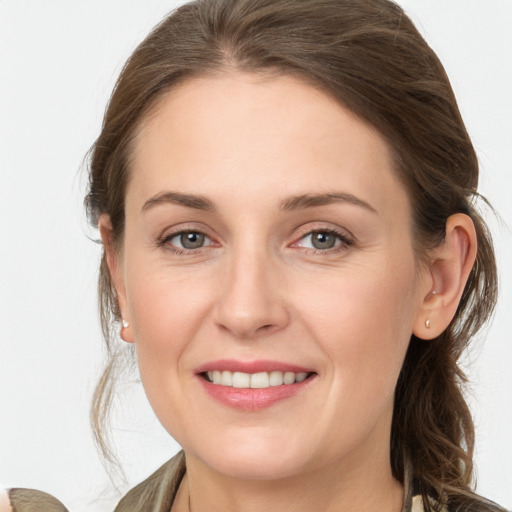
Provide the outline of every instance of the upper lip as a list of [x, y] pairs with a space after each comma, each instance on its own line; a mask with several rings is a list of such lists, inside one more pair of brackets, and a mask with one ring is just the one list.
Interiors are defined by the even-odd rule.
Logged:
[[254, 373], [278, 371], [299, 373], [303, 372], [310, 373], [314, 371], [312, 369], [297, 365], [278, 361], [266, 360], [244, 361], [225, 359], [205, 363], [194, 371], [198, 374], [216, 370], [221, 371], [226, 371], [248, 373], [252, 374]]

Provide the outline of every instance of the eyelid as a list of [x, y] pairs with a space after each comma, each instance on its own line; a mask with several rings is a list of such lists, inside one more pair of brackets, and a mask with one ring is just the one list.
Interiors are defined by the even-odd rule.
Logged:
[[356, 242], [356, 238], [349, 230], [337, 226], [322, 224], [314, 225], [309, 224], [298, 229], [298, 236], [295, 236], [295, 243], [300, 240], [306, 236], [316, 232], [325, 232], [332, 233], [347, 241], [354, 243]]
[[[166, 229], [163, 233], [157, 240], [157, 246], [161, 247], [165, 247], [172, 252], [191, 255], [210, 248], [221, 245], [216, 241], [214, 236], [207, 233], [211, 230], [199, 227], [196, 225], [187, 225], [185, 224]], [[351, 246], [356, 242], [356, 238], [346, 229], [335, 226], [323, 224], [313, 225], [309, 224], [299, 228], [298, 231], [289, 247], [301, 247], [298, 243], [306, 237], [316, 233], [323, 232], [331, 234], [338, 238], [340, 242], [330, 248], [324, 249], [319, 249], [308, 247], [302, 249], [315, 253], [328, 254], [342, 249], [346, 249]], [[170, 244], [171, 239], [185, 233], [191, 233], [191, 232], [203, 235], [210, 243], [194, 249], [191, 249]]]
[[[306, 253], [312, 255], [325, 255], [323, 256], [333, 255], [339, 252], [347, 250], [356, 243], [356, 238], [348, 230], [338, 227], [330, 226], [322, 225], [313, 226], [309, 225], [299, 228], [300, 234], [290, 246], [293, 248], [301, 248]], [[332, 247], [325, 249], [319, 249], [312, 247], [302, 247], [299, 243], [305, 238], [319, 232], [322, 232], [331, 234], [338, 238], [339, 242]]]
[[[216, 242], [215, 237], [209, 234], [209, 230], [202, 227], [198, 227], [197, 224], [179, 224], [170, 228], [166, 228], [161, 235], [157, 237], [156, 244], [159, 247], [164, 247], [173, 252], [180, 252], [180, 254], [193, 254], [213, 246], [218, 245], [218, 242]], [[195, 249], [189, 249], [173, 245], [169, 243], [171, 239], [184, 233], [197, 233], [202, 235], [211, 242], [207, 245]]]
[[[206, 234], [197, 230], [183, 230], [170, 234], [165, 237], [165, 241], [169, 242], [173, 239], [178, 238], [182, 235], [186, 233], [196, 233], [203, 236], [205, 240], [210, 240], [208, 241], [212, 242], [212, 239]], [[189, 251], [198, 250], [212, 245], [212, 243], [208, 243], [208, 244], [202, 246], [195, 249], [191, 249], [183, 247], [177, 247], [180, 249]]]

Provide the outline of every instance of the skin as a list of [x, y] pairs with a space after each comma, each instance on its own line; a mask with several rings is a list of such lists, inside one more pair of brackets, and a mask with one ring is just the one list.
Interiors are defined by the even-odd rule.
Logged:
[[[425, 340], [439, 335], [452, 318], [477, 249], [471, 220], [461, 214], [449, 218], [445, 243], [430, 254], [429, 265], [419, 265], [411, 239], [411, 208], [406, 191], [397, 177], [388, 145], [378, 132], [324, 94], [294, 78], [257, 76], [233, 73], [185, 82], [166, 95], [140, 126], [133, 149], [131, 175], [126, 194], [126, 230], [120, 251], [114, 251], [108, 215], [100, 218], [100, 228], [123, 316], [130, 324], [121, 330], [124, 340], [135, 343], [141, 377], [148, 398], [161, 423], [186, 451], [187, 473], [172, 511], [188, 510], [189, 492], [193, 511], [401, 511], [404, 489], [391, 475], [389, 445], [394, 389], [412, 332]], [[204, 363], [225, 358], [247, 361], [269, 359], [300, 365], [314, 370], [317, 374], [299, 394], [259, 411], [243, 411], [215, 402], [204, 390], [194, 370]], [[356, 200], [283, 210], [282, 202], [294, 196], [342, 193]], [[154, 199], [169, 191], [202, 196], [215, 205], [215, 212]], [[205, 233], [204, 246], [198, 249], [180, 249], [180, 229]], [[313, 247], [310, 232], [338, 231], [331, 249]]]
[[6, 491], [0, 489], [0, 512], [11, 512], [12, 510], [8, 496]]

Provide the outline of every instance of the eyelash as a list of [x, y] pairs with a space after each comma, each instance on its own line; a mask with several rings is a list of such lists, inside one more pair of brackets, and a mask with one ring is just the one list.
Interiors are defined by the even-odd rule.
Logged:
[[169, 243], [172, 239], [183, 234], [188, 233], [192, 233], [202, 235], [210, 240], [211, 240], [205, 232], [198, 229], [184, 229], [165, 235], [159, 240], [157, 245], [174, 254], [180, 256], [188, 256], [196, 254], [203, 249], [209, 248], [208, 246], [195, 249], [190, 249], [175, 247]]
[[320, 233], [332, 235], [341, 242], [331, 248], [327, 249], [304, 248], [305, 254], [310, 255], [331, 256], [345, 251], [354, 245], [354, 239], [344, 232], [331, 228], [317, 228], [315, 229], [309, 229], [303, 232], [297, 242], [294, 242], [293, 246], [305, 238], [316, 233]]
[[[317, 255], [326, 256], [336, 254], [345, 251], [349, 248], [354, 245], [354, 240], [345, 233], [331, 228], [319, 228], [315, 229], [310, 229], [301, 234], [300, 238], [292, 246], [296, 244], [301, 240], [316, 233], [322, 233], [332, 235], [341, 242], [331, 248], [326, 249], [304, 248], [304, 252], [308, 255]], [[173, 254], [180, 256], [190, 256], [196, 254], [210, 246], [205, 246], [194, 249], [179, 248], [170, 244], [170, 240], [185, 233], [192, 233], [202, 235], [211, 240], [205, 232], [198, 229], [184, 229], [173, 233], [167, 234], [158, 240], [158, 246], [163, 248]]]

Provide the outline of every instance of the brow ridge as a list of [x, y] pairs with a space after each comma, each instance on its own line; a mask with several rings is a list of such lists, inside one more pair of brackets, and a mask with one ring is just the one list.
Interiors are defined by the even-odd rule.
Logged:
[[211, 212], [215, 212], [216, 208], [213, 202], [207, 198], [198, 195], [182, 193], [170, 191], [166, 191], [157, 194], [148, 199], [144, 204], [142, 208], [142, 213], [156, 206], [166, 204], [175, 204], [190, 208]]
[[331, 192], [333, 193], [306, 194], [290, 197], [283, 200], [281, 204], [281, 210], [288, 211], [310, 208], [338, 203], [348, 203], [365, 208], [373, 213], [377, 213], [377, 210], [374, 208], [367, 202], [350, 193], [338, 192]]
[[[366, 209], [374, 213], [378, 213], [369, 203], [349, 193], [339, 192], [330, 192], [332, 193], [305, 194], [284, 198], [280, 205], [281, 211], [291, 211], [310, 208], [338, 203], [349, 203]], [[174, 204], [190, 208], [211, 212], [215, 212], [217, 209], [214, 203], [209, 199], [203, 196], [170, 191], [166, 191], [157, 194], [148, 199], [143, 205], [142, 210], [144, 212], [156, 206], [166, 204]]]

